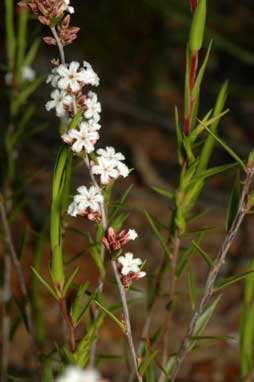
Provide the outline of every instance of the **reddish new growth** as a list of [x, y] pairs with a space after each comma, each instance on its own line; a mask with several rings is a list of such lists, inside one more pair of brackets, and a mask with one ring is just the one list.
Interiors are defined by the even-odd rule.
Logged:
[[[28, 2], [20, 1], [17, 5], [22, 8], [29, 9], [36, 15], [41, 23], [50, 27], [54, 27], [57, 23], [57, 34], [60, 41], [63, 46], [69, 45], [77, 38], [77, 34], [81, 28], [77, 27], [71, 27], [69, 26], [71, 18], [70, 15], [64, 16], [66, 10], [66, 4], [64, 0], [33, 0]], [[43, 39], [46, 44], [51, 45], [56, 45], [57, 42], [56, 39], [50, 36], [43, 37]]]
[[197, 0], [190, 0], [190, 3], [191, 11], [194, 12], [196, 8], [197, 4]]

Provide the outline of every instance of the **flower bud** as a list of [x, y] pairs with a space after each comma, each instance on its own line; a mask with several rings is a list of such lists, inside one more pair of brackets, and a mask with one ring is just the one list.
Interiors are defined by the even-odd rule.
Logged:
[[53, 37], [47, 36], [42, 38], [44, 39], [43, 40], [46, 44], [51, 45], [56, 45], [56, 41]]
[[192, 22], [189, 40], [189, 45], [192, 52], [196, 52], [200, 50], [202, 46], [203, 41], [204, 33], [206, 18], [206, 0], [199, 0], [198, 4], [195, 10]]

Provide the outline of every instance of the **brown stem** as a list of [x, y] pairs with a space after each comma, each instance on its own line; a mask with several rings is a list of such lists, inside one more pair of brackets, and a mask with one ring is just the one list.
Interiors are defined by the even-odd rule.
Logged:
[[66, 306], [65, 300], [66, 299], [62, 298], [58, 300], [60, 308], [61, 311], [65, 322], [68, 330], [70, 347], [71, 352], [74, 352], [76, 349], [75, 330], [75, 328], [71, 319], [67, 311]]
[[33, 354], [37, 367], [40, 367], [39, 354], [36, 344], [35, 339], [35, 332], [32, 317], [31, 309], [29, 301], [28, 296], [25, 280], [21, 267], [17, 254], [15, 250], [9, 225], [5, 208], [1, 194], [0, 196], [0, 213], [3, 225], [3, 228], [7, 245], [9, 249], [11, 259], [18, 278], [18, 281], [25, 305], [24, 308], [26, 316], [28, 331], [33, 351]]
[[213, 266], [209, 272], [205, 287], [203, 296], [198, 307], [195, 312], [192, 318], [187, 331], [176, 357], [174, 368], [173, 368], [170, 381], [174, 382], [184, 360], [188, 352], [188, 346], [190, 338], [193, 336], [195, 329], [197, 323], [199, 319], [204, 312], [214, 292], [214, 288], [216, 280], [221, 268], [225, 262], [225, 259], [232, 244], [237, 234], [243, 219], [245, 215], [249, 208], [247, 204], [247, 199], [250, 189], [251, 183], [253, 179], [254, 173], [254, 163], [248, 163], [246, 170], [247, 174], [242, 191], [241, 197], [237, 213], [235, 217], [231, 227], [226, 236], [219, 252], [218, 253]]

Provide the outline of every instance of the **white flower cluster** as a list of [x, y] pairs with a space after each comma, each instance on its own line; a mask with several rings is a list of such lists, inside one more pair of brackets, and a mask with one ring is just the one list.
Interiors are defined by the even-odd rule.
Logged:
[[85, 215], [88, 209], [92, 212], [99, 212], [100, 210], [100, 204], [103, 203], [103, 197], [100, 191], [93, 186], [92, 185], [89, 189], [85, 186], [81, 186], [77, 189], [78, 193], [78, 194], [74, 196], [73, 202], [69, 205], [68, 212], [69, 215], [75, 217], [79, 215]]
[[100, 175], [100, 182], [104, 185], [110, 183], [111, 179], [116, 179], [120, 176], [124, 177], [124, 178], [128, 176], [129, 170], [127, 166], [122, 162], [125, 158], [122, 153], [116, 153], [114, 147], [107, 147], [104, 149], [98, 149], [96, 153], [97, 153], [97, 164], [92, 165], [92, 173], [96, 175]]
[[[23, 66], [21, 69], [21, 77], [22, 81], [26, 81], [30, 82], [34, 80], [35, 79], [36, 73], [30, 66]], [[5, 82], [7, 86], [11, 86], [13, 79], [13, 73], [9, 72], [5, 75]]]
[[92, 369], [81, 369], [75, 366], [68, 366], [65, 370], [64, 374], [63, 375], [56, 378], [56, 382], [98, 382], [100, 378], [99, 374], [96, 370]]

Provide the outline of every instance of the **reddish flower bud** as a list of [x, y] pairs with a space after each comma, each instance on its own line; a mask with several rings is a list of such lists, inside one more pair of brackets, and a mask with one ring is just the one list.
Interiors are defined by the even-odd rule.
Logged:
[[40, 22], [44, 25], [50, 25], [50, 21], [45, 17], [43, 16], [39, 16], [38, 18]]
[[23, 9], [29, 9], [28, 5], [24, 2], [22, 1], [21, 1], [17, 3], [18, 7], [22, 8]]
[[51, 45], [56, 45], [56, 41], [53, 37], [47, 36], [42, 38], [44, 39], [43, 40], [46, 44]]

